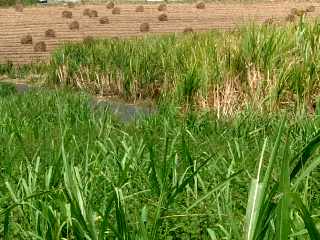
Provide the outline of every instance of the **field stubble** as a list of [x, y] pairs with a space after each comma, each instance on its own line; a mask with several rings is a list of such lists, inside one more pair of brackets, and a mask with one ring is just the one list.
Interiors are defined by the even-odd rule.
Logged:
[[[227, 30], [251, 21], [262, 23], [268, 18], [274, 18], [274, 22], [284, 21], [291, 8], [304, 9], [308, 7], [310, 3], [277, 2], [273, 3], [259, 3], [241, 4], [237, 3], [219, 4], [206, 4], [204, 9], [197, 9], [195, 4], [168, 4], [165, 11], [169, 20], [164, 24], [157, 19], [159, 15], [158, 5], [152, 4], [145, 5], [142, 13], [136, 14], [136, 4], [122, 4], [114, 6], [110, 10], [104, 5], [76, 5], [73, 9], [66, 6], [27, 7], [21, 12], [17, 12], [12, 8], [0, 9], [0, 32], [6, 32], [0, 36], [0, 63], [4, 63], [7, 61], [20, 64], [48, 60], [51, 52], [60, 44], [64, 42], [75, 41], [81, 41], [84, 37], [89, 35], [96, 38], [115, 37], [130, 37], [143, 35], [139, 29], [141, 23], [146, 22], [150, 23], [150, 33], [157, 34], [163, 34], [175, 32], [183, 32], [186, 27], [190, 27], [195, 31], [206, 31], [212, 29], [222, 29]], [[48, 52], [44, 53], [35, 53], [32, 47], [23, 46], [19, 43], [19, 39], [25, 34], [31, 34], [35, 41], [46, 41]], [[95, 11], [100, 16], [105, 16], [109, 18], [110, 23], [107, 27], [99, 24], [99, 19], [83, 16], [83, 10]], [[67, 26], [72, 20], [61, 17], [63, 12], [72, 17], [73, 21], [78, 21], [81, 26], [78, 32], [71, 31]], [[44, 36], [44, 31], [49, 28], [53, 29], [57, 32], [57, 37], [48, 41]], [[319, 9], [317, 3], [314, 3], [315, 11], [308, 13], [312, 17], [317, 16]], [[119, 12], [114, 9], [119, 9], [121, 14], [112, 14], [112, 11]]]

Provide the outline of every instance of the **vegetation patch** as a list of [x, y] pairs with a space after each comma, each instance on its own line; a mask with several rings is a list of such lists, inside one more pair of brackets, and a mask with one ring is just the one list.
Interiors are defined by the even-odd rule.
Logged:
[[289, 239], [289, 234], [300, 240], [320, 235], [317, 228], [319, 208], [319, 155], [320, 137], [317, 131], [320, 127], [319, 117], [309, 118], [305, 115], [295, 116], [260, 114], [248, 109], [234, 119], [220, 119], [210, 113], [189, 111], [184, 114], [179, 113], [179, 109], [168, 103], [159, 106], [159, 114], [128, 123], [119, 122], [108, 110], [92, 108], [89, 97], [83, 93], [75, 94], [69, 91], [43, 90], [34, 90], [22, 95], [0, 96], [0, 124], [1, 128], [0, 163], [1, 168], [0, 183], [0, 224], [5, 231], [0, 231], [0, 239], [32, 239], [35, 235], [46, 240], [48, 236], [54, 236], [58, 239], [81, 239], [84, 235], [88, 239], [115, 239], [119, 237], [137, 239], [256, 239], [255, 234], [264, 239], [276, 238], [281, 230], [283, 239]]
[[[64, 83], [83, 88], [95, 92], [102, 92], [107, 95], [118, 95], [132, 100], [149, 98], [156, 95], [157, 89], [161, 89], [161, 97], [172, 98], [176, 102], [192, 102], [202, 108], [216, 109], [222, 114], [230, 114], [245, 109], [247, 105], [253, 102], [257, 111], [274, 111], [284, 108], [304, 108], [313, 111], [311, 106], [317, 101], [318, 89], [320, 89], [318, 78], [318, 58], [311, 57], [317, 55], [318, 50], [312, 43], [314, 37], [320, 35], [316, 23], [300, 23], [278, 27], [272, 25], [250, 26], [233, 33], [223, 33], [217, 32], [162, 36], [151, 36], [141, 39], [117, 40], [111, 39], [94, 42], [89, 48], [80, 44], [74, 44], [68, 45], [56, 51], [51, 62], [52, 72], [50, 79], [56, 83]], [[150, 26], [147, 22], [140, 25], [140, 32], [150, 32]], [[64, 76], [55, 74], [63, 69]], [[103, 83], [96, 79], [106, 79]], [[184, 31], [191, 32], [191, 28]], [[305, 46], [314, 46], [310, 48]]]
[[11, 96], [12, 95], [16, 93], [17, 92], [15, 87], [14, 84], [7, 83], [1, 82], [0, 83], [0, 98], [3, 97]]

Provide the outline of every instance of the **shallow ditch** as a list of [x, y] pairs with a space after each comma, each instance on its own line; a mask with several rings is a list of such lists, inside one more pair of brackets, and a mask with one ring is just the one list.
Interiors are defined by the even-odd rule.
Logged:
[[[97, 98], [98, 97], [92, 97], [90, 101], [90, 105], [91, 105], [93, 109], [105, 109], [107, 108], [109, 110], [123, 121], [127, 122], [128, 121], [134, 120], [136, 119], [150, 116], [156, 112], [155, 108], [150, 106], [138, 105], [130, 104], [114, 100]], [[31, 90], [33, 86], [31, 86], [26, 83], [6, 82], [2, 81], [0, 84], [9, 84], [15, 87], [17, 95], [18, 94], [23, 94]]]

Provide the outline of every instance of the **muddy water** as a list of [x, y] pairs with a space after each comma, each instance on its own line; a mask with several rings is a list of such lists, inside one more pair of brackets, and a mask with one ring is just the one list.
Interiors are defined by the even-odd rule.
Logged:
[[[122, 120], [126, 122], [140, 118], [146, 117], [150, 116], [156, 112], [155, 108], [152, 107], [129, 104], [112, 100], [100, 99], [93, 97], [92, 98], [89, 105], [91, 105], [93, 109], [103, 109], [107, 108], [109, 110]], [[28, 84], [24, 83], [15, 83], [16, 91], [17, 89], [18, 94], [22, 94], [30, 90], [30, 86]]]

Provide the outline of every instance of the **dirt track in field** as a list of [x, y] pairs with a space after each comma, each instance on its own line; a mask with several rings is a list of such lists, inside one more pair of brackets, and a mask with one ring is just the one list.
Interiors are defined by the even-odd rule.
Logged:
[[[270, 2], [266, 3], [257, 3], [245, 4], [241, 3], [213, 4], [206, 4], [206, 9], [197, 9], [194, 4], [169, 4], [166, 13], [169, 21], [163, 22], [158, 21], [158, 16], [162, 13], [157, 10], [158, 4], [148, 4], [144, 5], [144, 12], [135, 12], [136, 4], [122, 4], [118, 6], [121, 10], [120, 15], [113, 15], [110, 9], [107, 9], [105, 5], [79, 5], [74, 8], [69, 8], [66, 6], [47, 6], [29, 7], [25, 8], [23, 12], [16, 12], [14, 8], [4, 9], [0, 9], [0, 63], [5, 63], [9, 61], [17, 64], [21, 64], [48, 60], [51, 52], [60, 44], [67, 41], [79, 41], [88, 36], [96, 37], [100, 38], [105, 37], [127, 37], [144, 35], [140, 31], [140, 24], [147, 21], [150, 25], [150, 32], [146, 34], [158, 34], [174, 32], [181, 32], [187, 27], [192, 27], [194, 31], [203, 31], [213, 29], [229, 29], [250, 21], [254, 21], [259, 23], [263, 22], [268, 18], [272, 18], [278, 21], [284, 21], [292, 8], [304, 9], [310, 5], [314, 5], [316, 10], [309, 16], [314, 17], [320, 15], [320, 3], [300, 2]], [[20, 38], [27, 34], [31, 34], [33, 38], [33, 42], [44, 41], [47, 45], [47, 52], [34, 52], [33, 45], [21, 45]], [[87, 8], [98, 11], [99, 18], [90, 18], [83, 15], [83, 10]], [[80, 24], [80, 30], [69, 30], [68, 24], [76, 19]], [[44, 33], [49, 28], [54, 29], [56, 33], [56, 38], [47, 38]], [[68, 19], [61, 17], [64, 10], [72, 11], [73, 15], [72, 19]], [[102, 26], [99, 22], [99, 19], [104, 16], [108, 16], [110, 23]]]

